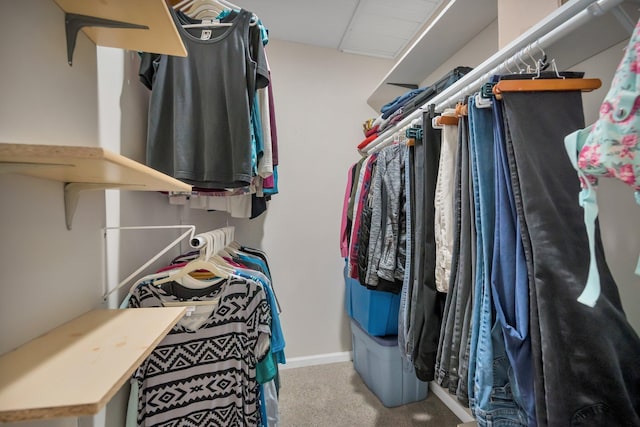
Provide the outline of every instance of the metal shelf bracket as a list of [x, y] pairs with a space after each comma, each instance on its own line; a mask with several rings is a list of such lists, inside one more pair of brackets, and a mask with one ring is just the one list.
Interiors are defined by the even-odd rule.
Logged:
[[89, 183], [84, 183], [72, 182], [70, 183], [65, 183], [64, 190], [65, 218], [67, 229], [71, 231], [72, 225], [73, 217], [77, 208], [80, 192], [91, 190], [101, 190], [125, 187], [128, 185], [126, 184]]
[[95, 27], [116, 28], [139, 29], [149, 29], [149, 26], [123, 22], [96, 17], [69, 13], [65, 13], [65, 27], [67, 46], [68, 65], [72, 65], [73, 54], [76, 44], [77, 34], [83, 27], [90, 26]]

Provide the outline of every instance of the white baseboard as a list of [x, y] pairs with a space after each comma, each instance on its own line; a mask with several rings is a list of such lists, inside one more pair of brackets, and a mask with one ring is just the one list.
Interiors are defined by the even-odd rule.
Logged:
[[311, 366], [350, 361], [352, 360], [352, 352], [348, 351], [346, 352], [330, 353], [317, 355], [287, 358], [287, 363], [282, 365], [278, 365], [280, 370], [288, 369]]
[[429, 387], [434, 394], [464, 423], [469, 422], [475, 421], [475, 418], [471, 414], [469, 409], [465, 407], [453, 396], [446, 390], [433, 381], [429, 382]]

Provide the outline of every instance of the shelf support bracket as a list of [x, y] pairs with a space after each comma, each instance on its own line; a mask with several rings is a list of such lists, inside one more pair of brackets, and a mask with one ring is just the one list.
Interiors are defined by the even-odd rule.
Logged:
[[70, 183], [65, 183], [64, 190], [65, 218], [67, 229], [71, 231], [72, 225], [73, 217], [77, 208], [80, 192], [92, 190], [101, 190], [125, 187], [129, 185], [125, 184], [116, 184], [94, 183], [79, 183], [74, 182]]
[[136, 29], [149, 29], [149, 27], [145, 25], [134, 24], [125, 22], [96, 17], [69, 13], [65, 13], [65, 26], [67, 49], [68, 64], [71, 66], [78, 33], [82, 28], [87, 26], [111, 28]]

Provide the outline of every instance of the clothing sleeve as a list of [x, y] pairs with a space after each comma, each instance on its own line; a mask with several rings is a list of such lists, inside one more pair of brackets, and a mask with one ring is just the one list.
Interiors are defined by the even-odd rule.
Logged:
[[371, 223], [368, 250], [368, 256], [369, 262], [366, 277], [359, 279], [364, 280], [363, 285], [375, 287], [378, 283], [378, 277], [377, 272], [380, 259], [382, 253], [381, 242], [383, 222], [382, 201], [382, 176], [386, 173], [387, 149], [383, 149], [379, 154], [377, 158], [376, 169], [371, 185], [372, 197], [372, 204]]
[[256, 313], [257, 319], [258, 334], [255, 349], [256, 360], [262, 360], [266, 355], [270, 353], [271, 329], [271, 320], [272, 322], [270, 307], [266, 297], [266, 292], [261, 288], [261, 299]]
[[382, 226], [385, 227], [384, 238], [381, 245], [380, 261], [377, 273], [379, 277], [392, 282], [398, 278], [396, 274], [399, 231], [400, 207], [400, 202], [402, 190], [402, 175], [400, 145], [392, 146], [386, 174], [382, 177], [383, 183], [383, 190], [386, 194], [387, 198], [386, 210], [383, 214]]
[[269, 83], [269, 73], [266, 56], [261, 31], [258, 25], [250, 26], [249, 33], [249, 39], [250, 47], [249, 51], [252, 59], [256, 64], [256, 85], [255, 89], [259, 89], [267, 87]]
[[269, 117], [270, 117], [268, 97], [268, 88], [258, 89], [258, 101], [259, 113], [261, 117], [263, 144], [263, 154], [258, 161], [258, 173], [262, 178], [267, 178], [273, 174], [273, 166], [272, 145], [270, 123]]
[[154, 78], [156, 73], [161, 56], [160, 54], [150, 53], [144, 52], [140, 55], [141, 59], [139, 70], [139, 78], [142, 83], [146, 87], [151, 90], [153, 85]]

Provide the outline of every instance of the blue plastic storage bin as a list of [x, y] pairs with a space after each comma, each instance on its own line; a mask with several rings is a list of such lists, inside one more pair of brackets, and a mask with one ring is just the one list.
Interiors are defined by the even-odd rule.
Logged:
[[384, 406], [393, 407], [423, 400], [428, 396], [428, 384], [419, 380], [416, 376], [413, 365], [401, 357], [396, 336], [376, 337], [367, 334], [353, 319], [351, 323], [354, 367], [370, 390], [377, 396]]
[[356, 320], [363, 329], [369, 334], [374, 336], [395, 335], [398, 333], [398, 317], [400, 302], [400, 294], [397, 294], [369, 289], [362, 285], [356, 280], [348, 277], [346, 265], [345, 266], [344, 272], [345, 286], [345, 310], [351, 318]]

